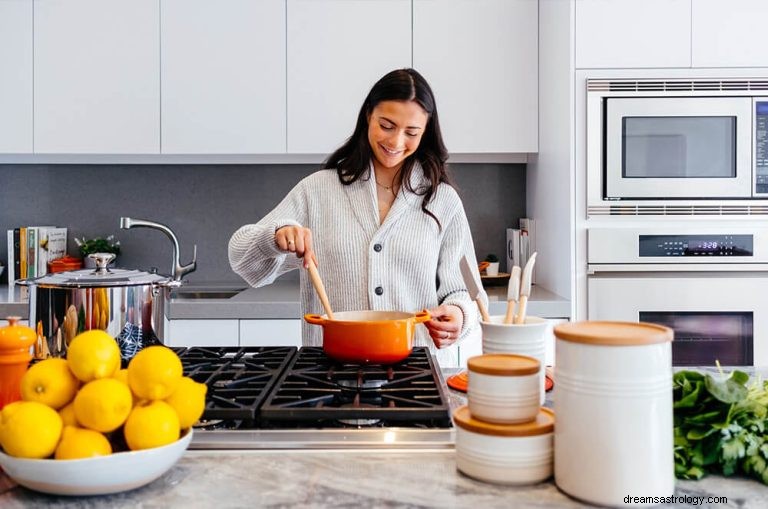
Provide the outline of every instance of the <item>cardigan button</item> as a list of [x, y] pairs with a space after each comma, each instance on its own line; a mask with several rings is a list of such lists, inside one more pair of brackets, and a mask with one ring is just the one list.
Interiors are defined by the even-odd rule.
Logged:
[[374, 251], [379, 252], [382, 250], [382, 245], [378, 243], [373, 246]]
[[379, 286], [375, 288], [375, 294], [380, 296], [381, 295], [383, 294], [383, 288], [380, 286]]

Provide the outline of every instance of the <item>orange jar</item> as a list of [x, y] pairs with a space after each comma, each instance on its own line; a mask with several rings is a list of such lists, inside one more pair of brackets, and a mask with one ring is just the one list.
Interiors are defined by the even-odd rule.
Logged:
[[32, 357], [30, 350], [36, 338], [35, 330], [18, 324], [20, 317], [8, 317], [9, 326], [0, 327], [0, 410], [6, 405], [20, 399], [20, 380], [27, 370]]

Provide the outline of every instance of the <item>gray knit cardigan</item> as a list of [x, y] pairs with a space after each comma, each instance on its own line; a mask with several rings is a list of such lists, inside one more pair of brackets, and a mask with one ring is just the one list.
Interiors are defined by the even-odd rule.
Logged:
[[[276, 229], [288, 225], [301, 225], [312, 231], [319, 272], [326, 288], [333, 311], [367, 310], [393, 310], [413, 312], [443, 304], [453, 304], [461, 308], [465, 318], [459, 340], [473, 334], [479, 325], [476, 305], [470, 299], [460, 272], [460, 259], [464, 254], [476, 267], [476, 261], [470, 229], [460, 198], [452, 187], [441, 182], [427, 208], [440, 220], [442, 231], [433, 218], [421, 211], [422, 195], [407, 191], [403, 185], [382, 225], [379, 221], [376, 185], [370, 170], [350, 186], [341, 184], [335, 170], [321, 170], [300, 181], [278, 206], [257, 223], [242, 226], [230, 238], [228, 254], [232, 269], [254, 287], [267, 285], [286, 272], [301, 268], [302, 261], [293, 254], [280, 251], [274, 240]], [[437, 350], [425, 327], [418, 325], [414, 344], [430, 347], [441, 366], [456, 366], [458, 361], [457, 344]], [[300, 282], [302, 309], [304, 313], [324, 313], [306, 272], [301, 269]], [[322, 328], [303, 322], [303, 345], [318, 346], [322, 344]], [[427, 183], [421, 167], [417, 165], [411, 175], [412, 189], [418, 189]]]

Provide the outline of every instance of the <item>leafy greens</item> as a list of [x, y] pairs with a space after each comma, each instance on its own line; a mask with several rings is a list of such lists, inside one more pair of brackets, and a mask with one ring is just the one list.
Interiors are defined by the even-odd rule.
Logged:
[[685, 479], [699, 479], [709, 472], [730, 476], [736, 473], [745, 473], [768, 485], [768, 437], [765, 432], [768, 425], [768, 381], [757, 380], [748, 386], [749, 375], [736, 369], [727, 377], [716, 378], [711, 375], [685, 369], [673, 375], [674, 419], [674, 442], [675, 476]]

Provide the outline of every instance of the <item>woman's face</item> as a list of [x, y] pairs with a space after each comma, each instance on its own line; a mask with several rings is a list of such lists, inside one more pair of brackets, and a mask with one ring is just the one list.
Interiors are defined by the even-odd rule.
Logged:
[[372, 111], [368, 120], [368, 139], [375, 158], [375, 163], [386, 169], [399, 169], [405, 159], [417, 150], [426, 127], [428, 120], [428, 113], [415, 101], [393, 101], [381, 101]]

